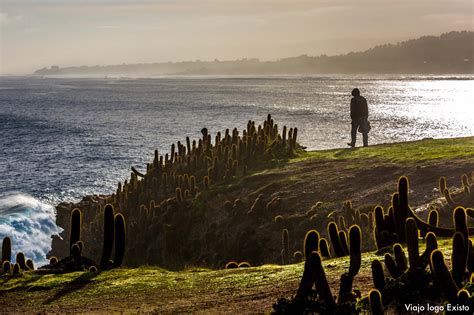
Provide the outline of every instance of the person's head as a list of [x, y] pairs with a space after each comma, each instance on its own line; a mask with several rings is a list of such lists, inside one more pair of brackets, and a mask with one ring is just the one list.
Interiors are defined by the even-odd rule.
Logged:
[[359, 96], [360, 94], [360, 92], [358, 88], [354, 88], [351, 93], [353, 97], [354, 96], [355, 98], [355, 96]]

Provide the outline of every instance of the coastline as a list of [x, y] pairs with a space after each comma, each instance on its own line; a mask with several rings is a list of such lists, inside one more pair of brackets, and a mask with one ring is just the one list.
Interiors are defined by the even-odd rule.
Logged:
[[[120, 268], [84, 278], [87, 273], [78, 272], [61, 275], [43, 275], [28, 273], [19, 278], [1, 280], [0, 291], [4, 311], [114, 312], [126, 306], [126, 311], [163, 312], [199, 312], [237, 310], [247, 312], [267, 312], [280, 296], [290, 296], [296, 292], [303, 267], [302, 263], [278, 266], [275, 260], [253, 268], [230, 270], [211, 270], [191, 263], [182, 271], [168, 271], [158, 267]], [[273, 195], [277, 190], [285, 201], [286, 219], [298, 221], [299, 217], [306, 216], [306, 212], [297, 210], [297, 206], [304, 210], [316, 200], [323, 202], [318, 209], [322, 216], [339, 207], [344, 200], [351, 199], [355, 207], [362, 209], [377, 203], [385, 204], [395, 188], [398, 175], [408, 175], [411, 184], [410, 204], [421, 211], [420, 216], [424, 216], [423, 207], [434, 200], [441, 205], [443, 201], [436, 189], [438, 176], [447, 176], [448, 187], [459, 186], [459, 175], [474, 171], [474, 136], [464, 138], [428, 140], [379, 145], [363, 149], [347, 149], [311, 151], [282, 164], [253, 173], [233, 184], [217, 187], [210, 203], [216, 204], [232, 196], [247, 195], [250, 199], [258, 194]], [[370, 261], [379, 257], [373, 252], [365, 252], [362, 257], [362, 269], [356, 280], [356, 284], [365, 295], [371, 287]], [[324, 261], [330, 284], [336, 293], [340, 270], [344, 270], [347, 264], [348, 256]], [[290, 233], [292, 248], [299, 249], [308, 227], [325, 230], [308, 217], [308, 224], [297, 223]], [[273, 253], [281, 235], [268, 230], [268, 225], [264, 224], [253, 231], [260, 237], [266, 234], [267, 244]], [[451, 252], [450, 239], [440, 240], [439, 245], [447, 258]], [[450, 226], [450, 220], [441, 220], [440, 225]], [[419, 157], [414, 156], [412, 152], [419, 152]], [[28, 300], [23, 298], [28, 291]]]

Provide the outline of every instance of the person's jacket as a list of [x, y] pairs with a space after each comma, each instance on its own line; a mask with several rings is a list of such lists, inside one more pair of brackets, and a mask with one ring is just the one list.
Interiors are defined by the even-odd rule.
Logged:
[[368, 118], [368, 107], [367, 102], [365, 98], [359, 95], [352, 98], [351, 101], [350, 109], [351, 113], [351, 118], [352, 120], [356, 120], [362, 118]]

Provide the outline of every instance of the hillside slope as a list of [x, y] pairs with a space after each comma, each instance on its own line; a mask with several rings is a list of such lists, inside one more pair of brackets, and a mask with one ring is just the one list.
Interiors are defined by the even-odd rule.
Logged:
[[[420, 216], [426, 219], [428, 206], [434, 199], [441, 208], [445, 200], [436, 201], [441, 195], [436, 189], [439, 177], [446, 176], [448, 187], [459, 186], [461, 174], [471, 173], [474, 169], [474, 137], [455, 139], [425, 140], [406, 143], [380, 145], [363, 148], [307, 152], [289, 161], [243, 177], [234, 182], [215, 186], [201, 198], [193, 202], [192, 207], [181, 211], [168, 221], [169, 234], [162, 236], [157, 231], [153, 238], [153, 244], [143, 248], [135, 256], [125, 255], [125, 265], [132, 266], [147, 264], [156, 264], [167, 269], [180, 270], [189, 266], [196, 266], [221, 269], [229, 260], [248, 261], [253, 265], [281, 263], [281, 235], [283, 227], [288, 229], [290, 237], [290, 253], [301, 250], [301, 242], [307, 230], [315, 227], [325, 237], [329, 214], [336, 219], [346, 213], [342, 203], [350, 199], [354, 208], [368, 214], [377, 204], [387, 207], [391, 201], [391, 194], [395, 191], [398, 176], [407, 175], [411, 185], [410, 204], [421, 209]], [[57, 223], [66, 230], [62, 233], [63, 241], [55, 238], [52, 255], [63, 257], [67, 255], [69, 228], [71, 208], [80, 207], [87, 217], [87, 202], [76, 204], [63, 204], [58, 207]], [[102, 234], [83, 233], [85, 256], [98, 260], [101, 252]], [[249, 212], [258, 198], [261, 205], [256, 217]], [[451, 217], [440, 218], [440, 225], [451, 225]], [[151, 254], [160, 253], [161, 260], [154, 260], [145, 248], [152, 250]], [[235, 200], [240, 200], [240, 208], [227, 208], [228, 204], [235, 204]], [[365, 249], [375, 248], [373, 244], [366, 243]], [[170, 244], [161, 248], [162, 243]], [[277, 215], [282, 219], [277, 221]]]

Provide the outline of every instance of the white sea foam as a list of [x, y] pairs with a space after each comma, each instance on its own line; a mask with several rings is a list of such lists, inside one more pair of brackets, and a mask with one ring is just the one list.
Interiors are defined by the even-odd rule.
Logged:
[[16, 253], [22, 251], [27, 258], [31, 258], [37, 267], [47, 263], [46, 255], [51, 249], [51, 237], [60, 233], [62, 229], [56, 225], [55, 220], [56, 213], [54, 207], [38, 200], [27, 194], [14, 192], [4, 194], [0, 194], [0, 238], [2, 239], [6, 236], [11, 237], [12, 247], [12, 260], [14, 261]]

